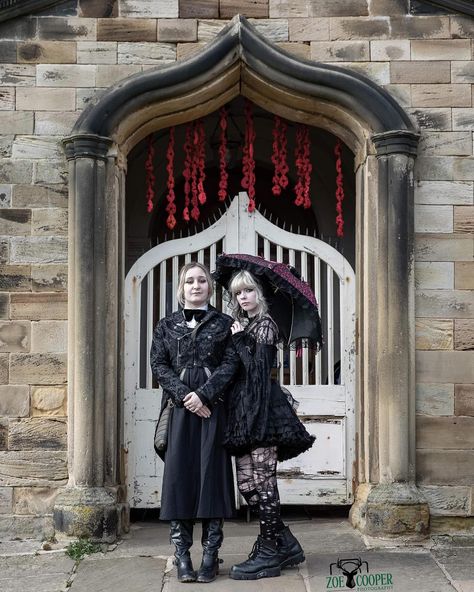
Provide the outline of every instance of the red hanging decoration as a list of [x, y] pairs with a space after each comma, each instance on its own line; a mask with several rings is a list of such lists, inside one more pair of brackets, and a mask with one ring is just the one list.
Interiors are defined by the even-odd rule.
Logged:
[[191, 177], [191, 189], [192, 193], [191, 202], [192, 205], [191, 216], [197, 222], [200, 216], [198, 194], [198, 165], [199, 167], [197, 148], [199, 141], [199, 134], [196, 126], [196, 122], [193, 122], [192, 135], [192, 154]]
[[220, 127], [219, 162], [220, 172], [220, 177], [218, 195], [219, 201], [225, 201], [227, 194], [228, 174], [226, 170], [227, 135], [226, 133], [227, 125], [227, 109], [223, 106], [220, 110], [220, 119], [219, 123]]
[[283, 121], [277, 116], [275, 116], [273, 131], [273, 151], [271, 160], [274, 166], [273, 186], [272, 191], [274, 195], [280, 195], [282, 190], [288, 186], [288, 179], [287, 174], [289, 170], [287, 162], [287, 123]]
[[185, 135], [184, 151], [185, 157], [183, 174], [184, 180], [184, 207], [182, 216], [185, 221], [189, 223], [190, 215], [189, 207], [190, 203], [191, 181], [192, 153], [193, 125], [193, 122], [187, 124]]
[[154, 206], [153, 202], [155, 195], [155, 191], [154, 158], [155, 153], [154, 146], [154, 134], [149, 134], [147, 141], [147, 157], [145, 162], [146, 178], [146, 187], [147, 209], [148, 213], [152, 212]]
[[166, 210], [169, 214], [166, 223], [169, 229], [172, 230], [176, 224], [176, 219], [174, 215], [176, 211], [174, 185], [174, 146], [175, 142], [174, 131], [174, 127], [170, 127], [169, 138], [167, 153], [167, 163], [166, 168], [168, 175], [168, 179], [167, 183], [168, 191], [167, 197], [168, 203]]
[[197, 133], [197, 145], [196, 149], [197, 153], [197, 168], [199, 173], [199, 177], [197, 185], [198, 197], [199, 202], [202, 206], [206, 202], [207, 198], [204, 188], [204, 182], [206, 177], [205, 170], [205, 134], [203, 120], [199, 119], [196, 123]]
[[246, 123], [245, 136], [243, 151], [243, 177], [241, 183], [242, 187], [247, 190], [249, 198], [248, 211], [252, 213], [255, 209], [255, 170], [254, 147], [254, 143], [256, 135], [252, 113], [252, 103], [246, 98], [244, 110]]
[[304, 125], [299, 125], [296, 132], [295, 163], [297, 177], [297, 181], [295, 187], [295, 198], [294, 203], [298, 206], [302, 206], [306, 209], [311, 207], [310, 189], [311, 181], [312, 165], [310, 159], [310, 151], [311, 145], [308, 126]]
[[345, 196], [344, 193], [343, 181], [342, 164], [342, 160], [341, 156], [342, 152], [342, 145], [339, 138], [334, 148], [334, 152], [336, 157], [336, 210], [337, 214], [336, 218], [337, 234], [338, 237], [343, 237], [344, 233], [343, 229], [344, 223], [342, 205]]

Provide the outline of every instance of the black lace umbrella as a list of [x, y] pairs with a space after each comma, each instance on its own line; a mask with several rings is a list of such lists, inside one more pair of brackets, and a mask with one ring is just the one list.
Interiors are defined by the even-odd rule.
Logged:
[[315, 296], [309, 285], [303, 280], [295, 268], [286, 264], [268, 260], [261, 257], [244, 254], [223, 254], [216, 259], [216, 269], [212, 275], [217, 282], [227, 289], [234, 274], [242, 270], [246, 270], [256, 277], [262, 286], [266, 300], [269, 306], [269, 311], [279, 328], [280, 337], [286, 345], [302, 339], [319, 350], [323, 343], [322, 336], [321, 321]]

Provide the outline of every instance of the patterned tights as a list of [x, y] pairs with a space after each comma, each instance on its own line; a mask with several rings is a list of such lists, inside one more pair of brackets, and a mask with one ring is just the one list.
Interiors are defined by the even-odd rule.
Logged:
[[277, 452], [277, 447], [261, 447], [253, 450], [248, 454], [236, 458], [238, 487], [240, 492], [248, 503], [250, 510], [259, 516], [261, 537], [267, 540], [275, 540], [279, 531], [283, 529], [284, 525], [280, 517], [280, 502], [276, 476]]

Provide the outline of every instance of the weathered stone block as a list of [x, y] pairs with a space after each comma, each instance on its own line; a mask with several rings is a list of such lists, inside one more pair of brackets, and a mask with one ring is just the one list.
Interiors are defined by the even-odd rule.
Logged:
[[369, 54], [369, 41], [343, 41], [329, 42], [313, 41], [311, 44], [311, 60], [335, 62], [336, 61], [347, 61], [351, 62], [360, 61], [367, 61], [370, 59]]
[[471, 261], [474, 245], [474, 238], [460, 235], [447, 235], [429, 236], [417, 235], [415, 242], [416, 261]]
[[463, 485], [470, 486], [474, 480], [474, 451], [460, 450], [437, 450], [418, 450], [416, 459], [417, 477], [417, 483], [423, 484], [458, 485]]
[[97, 41], [135, 41], [139, 42], [152, 41], [156, 41], [157, 37], [156, 28], [157, 30], [156, 20], [150, 19], [124, 18], [116, 18], [112, 19], [98, 19], [97, 24]]
[[[31, 210], [9, 209], [0, 210], [0, 235], [17, 236], [25, 236], [31, 233]], [[2, 169], [0, 164], [0, 166], [0, 172]]]
[[31, 273], [30, 266], [22, 266], [0, 265], [0, 291], [27, 291], [31, 290]]
[[454, 206], [454, 232], [459, 233], [474, 233], [474, 206]]
[[449, 25], [449, 16], [419, 16], [407, 15], [405, 16], [392, 16], [391, 21], [391, 35], [393, 38], [410, 39], [426, 39], [426, 40], [450, 38]]
[[455, 288], [461, 290], [474, 290], [474, 264], [473, 260], [468, 262], [455, 262]]
[[[4, 540], [15, 540], [19, 538], [24, 539], [49, 540], [54, 536], [55, 532], [51, 516], [27, 516], [11, 514], [0, 515], [0, 537]], [[38, 591], [43, 590], [41, 582], [38, 577], [35, 581], [35, 587]], [[66, 576], [58, 578], [57, 582], [64, 581]], [[69, 564], [73, 561], [66, 557], [65, 558]], [[13, 559], [18, 562], [18, 556]], [[42, 568], [37, 567], [38, 571]], [[58, 558], [55, 557], [55, 563]], [[51, 581], [51, 575], [48, 579]], [[41, 562], [42, 566], [45, 562]], [[62, 573], [67, 573], [67, 570]]]
[[51, 17], [38, 18], [38, 37], [41, 39], [48, 39], [56, 41], [77, 40], [95, 40], [97, 31], [96, 20], [92, 18], [69, 17], [65, 18]]
[[219, 5], [220, 18], [231, 18], [237, 14], [240, 14], [246, 17], [265, 18], [269, 18], [269, 0], [220, 0]]
[[455, 387], [455, 414], [458, 416], [474, 416], [474, 384], [456, 384]]
[[179, 0], [179, 18], [219, 18], [219, 0], [193, 0], [193, 2], [189, 2], [188, 0]]
[[62, 353], [67, 351], [67, 322], [63, 321], [41, 321], [39, 322], [33, 322], [31, 329], [31, 351], [41, 353]]
[[184, 42], [188, 41], [190, 42], [197, 41], [197, 19], [159, 19], [157, 25], [157, 40], [160, 42]]
[[11, 319], [48, 320], [54, 319], [57, 320], [63, 320], [67, 319], [67, 294], [59, 293], [46, 293], [40, 292], [38, 293], [20, 293], [11, 295], [10, 310]]
[[13, 384], [21, 384], [25, 383], [38, 384], [61, 384], [66, 382], [66, 356], [63, 354], [27, 354], [13, 353], [10, 357], [10, 382]]
[[97, 65], [97, 87], [108, 87], [123, 79], [124, 79], [142, 70], [141, 65]]
[[0, 63], [14, 63], [17, 61], [16, 50], [16, 42], [12, 40], [5, 41], [1, 40], [0, 43]]
[[[458, 351], [416, 351], [416, 380], [420, 383], [424, 382], [433, 383], [450, 383], [469, 384], [474, 382], [474, 365], [472, 365], [472, 355], [470, 352]], [[28, 355], [26, 354], [15, 354], [18, 355]]]
[[377, 84], [386, 86], [390, 82], [389, 75], [389, 63], [379, 62], [344, 62], [343, 67], [365, 75]]
[[13, 488], [9, 487], [0, 487], [0, 514], [8, 514], [12, 512], [13, 496]]
[[369, 12], [370, 16], [402, 15], [408, 13], [408, 0], [371, 0], [369, 3]]
[[90, 103], [102, 94], [106, 89], [94, 89], [89, 88], [85, 89], [76, 89], [76, 110], [83, 110]]
[[176, 61], [176, 46], [173, 44], [159, 43], [118, 43], [118, 64], [162, 64], [171, 63]]
[[[8, 383], [9, 379], [9, 354], [0, 354], [0, 385], [4, 385]], [[0, 416], [6, 414], [1, 412], [1, 402], [0, 405]], [[3, 319], [6, 315], [1, 315]], [[0, 399], [2, 398], [0, 393]], [[0, 389], [1, 391], [1, 386]]]
[[280, 42], [276, 44], [276, 45], [283, 50], [299, 58], [304, 59], [310, 59], [311, 55], [310, 54], [311, 50], [309, 45], [304, 43], [294, 42]]
[[[469, 84], [415, 84], [412, 87], [412, 103], [414, 107], [471, 107], [471, 89]], [[471, 112], [471, 121], [474, 119]]]
[[64, 42], [32, 41], [28, 42], [17, 43], [17, 61], [20, 63], [53, 63], [57, 64], [68, 63], [76, 63], [76, 44], [72, 42]]
[[61, 416], [63, 417], [67, 415], [67, 398], [66, 387], [50, 386], [44, 386], [40, 387], [32, 387], [31, 400], [31, 416]]
[[455, 176], [454, 173], [455, 157], [439, 157], [435, 156], [431, 157], [425, 156], [418, 158], [415, 167], [415, 176], [416, 180], [454, 180]]
[[6, 183], [25, 183], [32, 182], [33, 176], [33, 164], [30, 160], [18, 159], [11, 158], [13, 159], [0, 159], [0, 178]]
[[[0, 416], [15, 417], [26, 417], [29, 415], [30, 405], [29, 387], [21, 385], [0, 385]], [[4, 357], [8, 358], [8, 354]]]
[[96, 18], [105, 17], [118, 17], [119, 0], [79, 0], [79, 16], [84, 17]]
[[419, 181], [415, 188], [415, 204], [426, 204], [441, 205], [445, 204], [458, 205], [473, 205], [473, 183], [468, 181], [462, 181], [458, 182], [452, 181]]
[[415, 205], [415, 232], [422, 233], [453, 233], [453, 206], [421, 205]]
[[[10, 314], [10, 294], [7, 292], [0, 292], [0, 318], [4, 319], [8, 319]], [[1, 379], [0, 382], [1, 384]]]
[[415, 284], [417, 289], [454, 289], [454, 262], [415, 262]]
[[466, 38], [471, 39], [474, 34], [474, 24], [472, 18], [465, 16], [454, 15], [450, 17], [451, 26], [450, 30], [453, 38]]
[[336, 40], [359, 39], [366, 39], [370, 40], [377, 39], [386, 39], [390, 37], [390, 21], [388, 17], [360, 18], [348, 17], [350, 18], [335, 18], [330, 20], [330, 40]]
[[16, 106], [17, 110], [26, 110], [34, 106], [35, 111], [71, 111], [75, 110], [75, 93], [74, 89], [64, 88], [33, 88], [35, 89], [18, 88], [16, 94]]
[[66, 452], [54, 450], [26, 450], [22, 451], [14, 451], [0, 452], [0, 486], [52, 486], [65, 485], [68, 476], [66, 462]]
[[19, 18], [0, 23], [0, 39], [24, 39], [33, 38], [36, 36], [37, 28], [37, 18], [31, 17], [22, 17], [24, 18]]
[[178, 0], [161, 0], [157, 3], [156, 0], [121, 0], [120, 5], [120, 15], [124, 17], [155, 18], [175, 18], [179, 16]]
[[194, 55], [196, 55], [208, 44], [204, 42], [199, 42], [197, 43], [177, 43], [177, 60], [183, 60], [188, 58]]
[[0, 321], [0, 352], [29, 352], [31, 339], [31, 328], [29, 322], [21, 321]]
[[15, 110], [15, 87], [4, 87], [0, 89], [0, 111], [10, 111]]
[[36, 264], [59, 263], [63, 263], [67, 262], [67, 239], [60, 237], [27, 237], [23, 238], [12, 238], [10, 245], [10, 257], [11, 263], [32, 263]]
[[16, 208], [67, 207], [67, 187], [64, 185], [26, 185], [18, 184], [13, 187], [12, 206]]
[[12, 503], [13, 507], [13, 513], [21, 515], [30, 514], [39, 515], [52, 514], [54, 503], [58, 493], [58, 489], [45, 487], [15, 487]]
[[67, 290], [67, 275], [68, 271], [66, 265], [36, 265], [31, 268], [32, 285], [33, 291], [40, 292], [62, 292]]
[[289, 34], [288, 29], [288, 19], [249, 19], [249, 21], [256, 29], [260, 33], [267, 39], [274, 42], [281, 42], [288, 41]]
[[329, 41], [329, 18], [291, 18], [289, 21], [289, 41]]
[[94, 87], [96, 79], [96, 68], [94, 65], [74, 64], [55, 65], [45, 64], [38, 64], [36, 80], [39, 87]]
[[[49, 112], [37, 112], [35, 115], [35, 134], [47, 136], [49, 135], [53, 136], [68, 135], [70, 134], [80, 114], [81, 113], [75, 111], [58, 113], [58, 112]], [[52, 183], [52, 179], [46, 179], [46, 182]]]
[[[341, 17], [345, 16], [352, 17], [363, 17], [368, 15], [368, 9], [366, 0], [309, 0], [310, 12], [310, 16], [322, 16]], [[287, 3], [291, 6], [292, 2], [291, 0]]]
[[453, 350], [453, 320], [429, 319], [416, 319], [416, 350]]
[[44, 235], [67, 236], [68, 232], [68, 211], [62, 208], [41, 208], [32, 210], [31, 234], [37, 236]]
[[[426, 108], [422, 109], [410, 109], [409, 111], [412, 116], [417, 122], [419, 126], [423, 131], [428, 130], [437, 130], [441, 131], [446, 130], [450, 130], [452, 126], [451, 121], [451, 109], [447, 108]], [[417, 158], [417, 163], [420, 161]]]
[[455, 319], [455, 350], [474, 350], [474, 319]]
[[388, 40], [390, 41], [382, 40], [370, 41], [370, 51], [371, 59], [375, 61], [410, 60], [410, 44], [409, 40]]
[[45, 137], [33, 136], [18, 136], [13, 143], [12, 152], [13, 158], [28, 159], [58, 159], [63, 155], [61, 146], [58, 139]]
[[451, 78], [453, 83], [466, 83], [470, 84], [474, 83], [474, 61], [451, 61]]
[[391, 62], [390, 67], [391, 83], [408, 83], [413, 84], [430, 83], [434, 84], [447, 83], [451, 82], [450, 61], [417, 62], [402, 61], [398, 62]]
[[[1, 418], [0, 419], [0, 450], [7, 450], [8, 446], [8, 420]], [[1, 495], [1, 490], [0, 493], [0, 514], [1, 512], [1, 502], [2, 504]]]
[[208, 42], [215, 38], [220, 31], [228, 24], [228, 21], [212, 20], [198, 20], [198, 31], [197, 35], [198, 41], [203, 42]]
[[453, 175], [456, 180], [474, 180], [474, 158], [470, 158], [464, 157], [465, 158], [457, 157], [459, 158], [453, 157]]
[[35, 66], [31, 65], [11, 64], [4, 65], [0, 63], [0, 86], [26, 86], [30, 87], [35, 86], [35, 77], [36, 75]]
[[77, 42], [77, 64], [117, 64], [117, 42]]
[[[0, 111], [0, 129], [6, 134], [29, 134], [33, 133], [34, 120], [33, 119], [33, 111], [22, 111], [16, 112]], [[3, 178], [3, 173], [1, 177], [2, 182], [8, 182]]]
[[438, 486], [421, 486], [420, 491], [426, 498], [430, 507], [430, 514], [436, 516], [444, 516], [448, 515], [455, 516], [464, 516], [469, 514], [470, 487]]
[[[454, 108], [452, 113], [453, 123], [453, 130], [461, 130], [472, 131], [474, 124], [474, 108]], [[470, 88], [472, 85], [466, 85]]]
[[[0, 208], [11, 208], [12, 185], [10, 184], [2, 184], [0, 187]], [[3, 256], [0, 256], [0, 263], [4, 262]], [[3, 250], [5, 246], [3, 242], [1, 247]]]
[[471, 60], [471, 54], [470, 41], [462, 39], [428, 39], [426, 40], [413, 40], [411, 43], [411, 54], [412, 60]]
[[38, 418], [10, 420], [9, 424], [8, 445], [9, 450], [34, 450], [38, 449], [59, 450], [66, 450], [66, 420], [62, 418]]
[[450, 416], [454, 415], [454, 384], [440, 384], [422, 383], [416, 385], [416, 413], [427, 415], [443, 415]]
[[424, 131], [420, 139], [419, 145], [420, 153], [429, 152], [434, 155], [441, 155], [445, 156], [458, 155], [472, 155], [472, 135], [469, 131], [453, 132], [436, 132]]
[[416, 437], [417, 449], [444, 449], [467, 450], [474, 449], [474, 418], [470, 417], [445, 417], [417, 416], [416, 423]]

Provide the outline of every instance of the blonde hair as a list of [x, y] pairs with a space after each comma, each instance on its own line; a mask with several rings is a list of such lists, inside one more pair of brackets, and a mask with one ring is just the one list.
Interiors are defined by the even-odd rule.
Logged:
[[207, 303], [211, 300], [214, 292], [213, 287], [213, 281], [209, 269], [203, 264], [197, 262], [191, 261], [183, 266], [180, 271], [179, 276], [177, 291], [177, 298], [182, 307], [185, 303], [184, 294], [184, 286], [187, 272], [191, 269], [196, 267], [201, 269], [207, 280], [208, 284], [208, 296]]
[[236, 295], [237, 292], [245, 288], [250, 288], [254, 289], [256, 293], [257, 313], [257, 317], [262, 317], [268, 312], [268, 306], [263, 293], [262, 287], [256, 278], [249, 272], [244, 270], [243, 270], [233, 275], [229, 284], [228, 290], [231, 296], [231, 306], [232, 316], [237, 319], [242, 318], [244, 312], [238, 303]]

